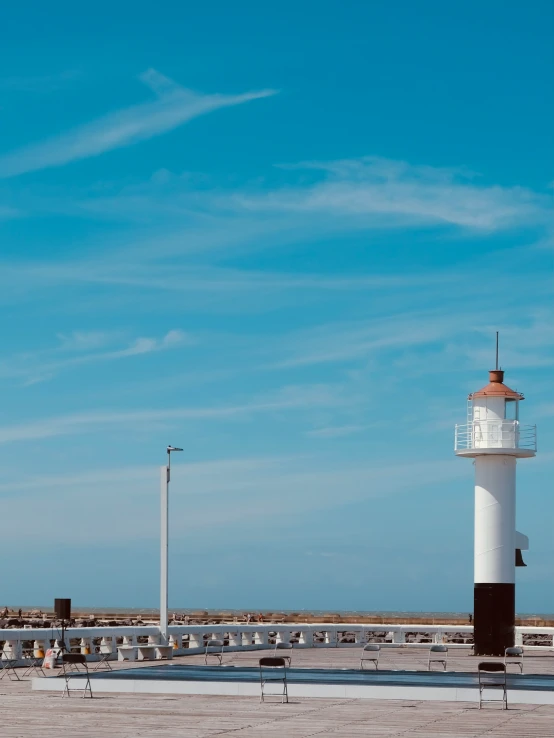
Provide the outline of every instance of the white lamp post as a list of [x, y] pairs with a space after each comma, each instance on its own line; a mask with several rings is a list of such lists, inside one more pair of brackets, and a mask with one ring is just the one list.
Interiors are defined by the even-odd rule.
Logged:
[[161, 563], [160, 578], [160, 629], [161, 639], [164, 645], [168, 643], [168, 521], [168, 497], [170, 477], [170, 471], [171, 453], [175, 451], [182, 451], [183, 449], [171, 446], [167, 446], [167, 450], [168, 460], [167, 465], [160, 468], [161, 474], [160, 482], [161, 502], [161, 535], [160, 540], [161, 548], [160, 565]]

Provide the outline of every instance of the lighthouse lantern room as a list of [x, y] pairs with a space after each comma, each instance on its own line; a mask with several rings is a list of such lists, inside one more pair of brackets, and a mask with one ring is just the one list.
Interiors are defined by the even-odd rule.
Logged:
[[481, 389], [469, 395], [467, 424], [455, 426], [455, 452], [458, 456], [474, 458], [475, 469], [474, 603], [474, 647], [476, 655], [504, 656], [505, 648], [514, 646], [515, 620], [515, 566], [524, 566], [521, 551], [528, 548], [528, 538], [516, 530], [516, 463], [518, 458], [534, 457], [536, 453], [536, 426], [520, 424], [519, 404], [525, 397], [504, 384], [504, 372], [498, 368], [497, 360], [497, 368], [489, 372], [489, 383]]

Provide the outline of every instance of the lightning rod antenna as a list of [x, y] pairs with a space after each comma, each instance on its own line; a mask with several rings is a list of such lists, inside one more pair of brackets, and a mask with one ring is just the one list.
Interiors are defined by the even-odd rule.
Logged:
[[496, 370], [500, 369], [499, 368], [498, 364], [499, 348], [499, 333], [500, 332], [496, 331]]

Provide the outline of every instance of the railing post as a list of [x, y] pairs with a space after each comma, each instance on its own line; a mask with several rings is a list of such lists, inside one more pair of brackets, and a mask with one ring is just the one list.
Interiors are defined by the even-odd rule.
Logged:
[[199, 632], [189, 633], [189, 649], [194, 649], [202, 647], [204, 642], [203, 639], [203, 634]]
[[11, 639], [5, 641], [2, 653], [8, 658], [13, 659], [22, 659], [22, 648], [21, 639]]
[[107, 653], [112, 654], [117, 652], [115, 637], [107, 636], [102, 636], [98, 646], [99, 654], [103, 654]]
[[240, 633], [236, 631], [230, 631], [229, 634], [229, 646], [232, 647], [241, 647], [242, 645], [242, 638]]
[[268, 637], [268, 633], [266, 629], [255, 632], [255, 641], [257, 645], [261, 645], [267, 648], [269, 645]]
[[182, 633], [169, 633], [169, 645], [176, 651], [182, 650]]

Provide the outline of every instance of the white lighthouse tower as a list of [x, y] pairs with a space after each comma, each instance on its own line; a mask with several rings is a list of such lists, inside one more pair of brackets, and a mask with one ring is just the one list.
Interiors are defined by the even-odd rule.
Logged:
[[476, 655], [504, 655], [505, 648], [514, 645], [515, 612], [515, 566], [524, 566], [520, 550], [528, 549], [528, 538], [516, 531], [516, 459], [534, 457], [536, 453], [536, 426], [521, 425], [519, 419], [519, 406], [524, 396], [504, 385], [504, 372], [498, 368], [498, 335], [496, 369], [489, 372], [489, 384], [468, 396], [467, 424], [455, 426], [455, 452], [458, 456], [474, 458], [475, 469], [474, 597], [474, 639]]

